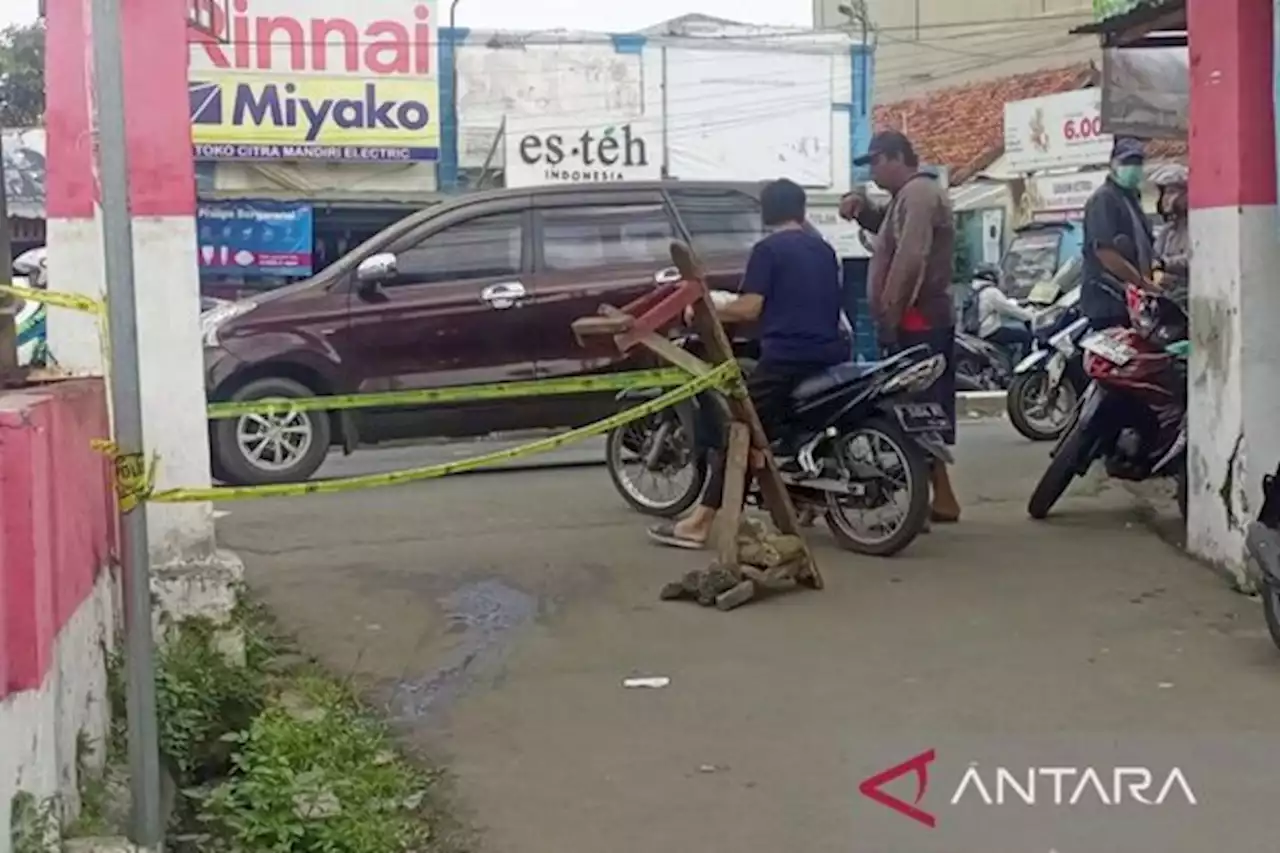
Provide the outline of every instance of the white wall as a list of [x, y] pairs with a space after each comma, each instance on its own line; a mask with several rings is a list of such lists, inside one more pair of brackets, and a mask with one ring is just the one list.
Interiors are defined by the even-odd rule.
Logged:
[[[457, 49], [458, 83], [459, 167], [478, 169], [486, 159], [505, 115], [513, 124], [562, 125], [566, 133], [595, 124], [641, 120], [662, 122], [665, 140], [664, 162], [670, 176], [682, 179], [750, 180], [788, 176], [816, 190], [849, 188], [849, 113], [836, 105], [849, 105], [851, 81], [850, 39], [843, 35], [732, 38], [717, 36], [650, 36], [639, 53], [620, 52], [607, 35], [564, 32], [516, 34], [472, 31]], [[490, 165], [504, 166], [503, 144], [498, 144]], [[668, 85], [664, 103], [664, 75]]]
[[[52, 664], [40, 687], [14, 694], [0, 701], [0, 853], [11, 853], [11, 799], [21, 791], [31, 795], [40, 805], [52, 804], [61, 820], [72, 821], [80, 809], [81, 765], [92, 770], [102, 767], [110, 724], [105, 651], [112, 648], [120, 613], [112, 571], [103, 570], [94, 588], [57, 637]], [[81, 757], [81, 742], [91, 750]]]

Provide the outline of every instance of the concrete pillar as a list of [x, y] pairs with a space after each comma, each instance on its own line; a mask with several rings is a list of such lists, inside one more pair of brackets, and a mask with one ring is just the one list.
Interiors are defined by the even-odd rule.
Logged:
[[1192, 255], [1190, 397], [1189, 500], [1188, 549], [1225, 570], [1244, 588], [1249, 586], [1245, 569], [1244, 530], [1259, 506], [1261, 478], [1280, 462], [1280, 285], [1280, 223], [1276, 216], [1277, 188], [1273, 86], [1273, 0], [1188, 0], [1191, 81], [1190, 188]]
[[[157, 488], [209, 485], [210, 471], [206, 421], [195, 226], [195, 184], [187, 91], [187, 4], [173, 0], [121, 0], [128, 132], [130, 199], [134, 230], [141, 387], [146, 451], [159, 455]], [[99, 196], [93, 151], [91, 56], [88, 2], [49, 3], [46, 53], [48, 117], [50, 282], [53, 288], [104, 298]], [[216, 567], [225, 562], [216, 555], [211, 505], [148, 505], [152, 570], [161, 578], [166, 570]], [[103, 373], [104, 343], [90, 317], [58, 310], [49, 319], [50, 349], [62, 365], [76, 373]]]

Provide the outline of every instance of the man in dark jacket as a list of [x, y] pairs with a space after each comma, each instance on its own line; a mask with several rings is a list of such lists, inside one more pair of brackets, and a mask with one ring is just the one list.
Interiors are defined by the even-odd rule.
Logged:
[[1118, 137], [1114, 140], [1109, 174], [1106, 180], [1091, 196], [1085, 205], [1083, 227], [1083, 279], [1081, 287], [1081, 309], [1095, 330], [1129, 325], [1125, 294], [1126, 285], [1132, 284], [1144, 289], [1155, 289], [1150, 280], [1154, 256], [1152, 230], [1141, 205], [1140, 189], [1144, 175], [1145, 154], [1142, 142], [1135, 138]]
[[[923, 344], [946, 357], [946, 373], [922, 397], [922, 401], [939, 403], [950, 419], [950, 429], [944, 437], [948, 444], [955, 444], [954, 309], [950, 293], [955, 237], [954, 219], [947, 191], [934, 176], [920, 171], [918, 158], [908, 138], [896, 131], [883, 131], [873, 136], [867, 153], [854, 161], [856, 165], [870, 165], [873, 181], [892, 196], [887, 206], [874, 203], [859, 189], [842, 199], [841, 215], [876, 235], [869, 276], [869, 295], [880, 346], [892, 351]], [[960, 509], [945, 463], [935, 462], [932, 471], [932, 521], [943, 523], [959, 521]]]

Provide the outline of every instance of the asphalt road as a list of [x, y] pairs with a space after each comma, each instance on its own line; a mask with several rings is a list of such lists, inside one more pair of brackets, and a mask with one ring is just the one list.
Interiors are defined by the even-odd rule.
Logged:
[[[1097, 481], [1079, 484], [1048, 523], [1029, 522], [1023, 509], [1047, 453], [998, 421], [963, 425], [956, 478], [966, 510], [960, 525], [936, 528], [891, 561], [838, 552], [820, 524], [812, 538], [829, 586], [759, 602], [729, 614], [656, 600], [659, 586], [707, 560], [706, 555], [653, 548], [643, 538], [644, 519], [625, 508], [600, 467], [559, 468], [472, 476], [350, 494], [228, 504], [218, 526], [222, 543], [245, 558], [250, 583], [309, 651], [366, 687], [413, 744], [449, 766], [484, 853], [774, 853], [786, 849], [864, 853], [1200, 853], [1224, 845], [1234, 853], [1275, 853], [1270, 809], [1280, 771], [1280, 656], [1265, 637], [1259, 606], [1155, 537], [1139, 522], [1128, 493]], [[858, 793], [860, 781], [932, 748], [934, 756], [919, 804], [910, 774], [884, 787], [936, 820], [932, 829]], [[331, 462], [327, 474], [389, 469], [472, 455], [475, 447], [438, 445], [367, 452]], [[1113, 777], [1116, 765], [1147, 768], [1155, 780], [1145, 798], [1154, 801], [1177, 766], [1197, 803], [1171, 788], [1161, 805], [1144, 805]], [[996, 803], [1000, 779], [1026, 786], [1028, 772], [1042, 780], [1028, 806], [1006, 784], [1003, 804]], [[626, 689], [631, 675], [670, 678], [658, 689]], [[1055, 766], [1075, 768], [1057, 799], [1048, 775]], [[560, 462], [599, 459], [598, 445], [565, 451]], [[986, 798], [971, 785], [951, 802], [970, 768], [985, 780]], [[1091, 783], [1074, 799], [1086, 765], [1095, 767], [1106, 801]]]

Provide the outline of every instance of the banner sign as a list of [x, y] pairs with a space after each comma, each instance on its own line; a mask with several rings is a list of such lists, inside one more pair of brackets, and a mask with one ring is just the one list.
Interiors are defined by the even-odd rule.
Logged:
[[1089, 198], [1105, 181], [1108, 174], [1106, 170], [1097, 170], [1070, 174], [1038, 176], [1026, 182], [1027, 205], [1033, 214], [1048, 212], [1066, 212], [1082, 210]]
[[523, 118], [509, 118], [505, 134], [505, 178], [507, 187], [523, 187], [554, 183], [591, 183], [661, 179], [662, 139], [660, 122], [646, 117], [617, 120], [584, 121], [571, 127], [564, 126], [573, 118], [562, 116], [553, 117], [555, 124]]
[[217, 275], [270, 275], [304, 277], [312, 275], [313, 227], [313, 212], [310, 205], [302, 203], [263, 202], [202, 203], [197, 206], [198, 258], [201, 272]]
[[407, 3], [402, 0], [364, 0], [356, 4], [338, 0], [241, 0], [213, 10], [209, 35], [193, 32], [189, 78], [189, 102], [196, 160], [301, 160], [413, 162], [438, 160], [440, 131], [434, 2]]
[[0, 149], [2, 153], [3, 175], [8, 204], [8, 211], [11, 216], [33, 219], [45, 219], [46, 177], [46, 132], [41, 129], [6, 129], [0, 135]]
[[347, 78], [302, 78], [286, 83], [277, 78], [250, 76], [230, 76], [188, 83], [196, 158], [206, 160], [253, 160], [308, 159], [371, 161], [435, 161], [439, 154], [439, 123], [432, 106], [437, 100], [435, 80], [397, 80], [369, 82]]
[[1004, 149], [1009, 169], [1023, 173], [1046, 169], [1095, 166], [1106, 163], [1110, 156], [1112, 137], [1103, 132], [1101, 111], [1102, 93], [1099, 88], [1088, 88], [1049, 96], [1006, 103], [1004, 115]]

